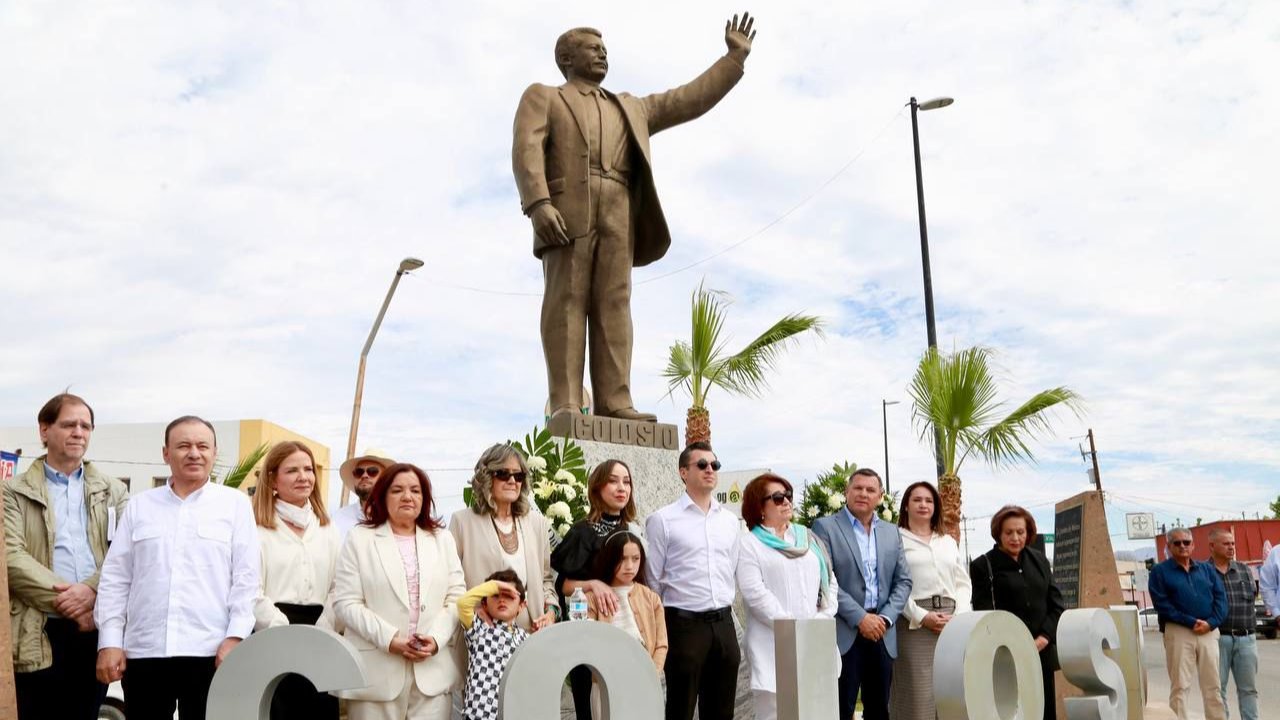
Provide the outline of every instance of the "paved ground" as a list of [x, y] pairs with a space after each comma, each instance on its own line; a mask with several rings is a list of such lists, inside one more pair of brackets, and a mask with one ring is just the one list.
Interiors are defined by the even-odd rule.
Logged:
[[[1148, 676], [1148, 700], [1144, 715], [1148, 720], [1163, 720], [1176, 718], [1168, 708], [1169, 684], [1161, 634], [1154, 630], [1146, 630], [1143, 657]], [[1280, 701], [1280, 639], [1270, 640], [1258, 637], [1259, 662], [1258, 687], [1261, 718], [1280, 717], [1280, 712], [1274, 711]], [[1204, 720], [1202, 699], [1198, 688], [1193, 688], [1188, 702], [1189, 720]], [[1228, 705], [1230, 716], [1233, 720], [1240, 718], [1236, 697], [1235, 685], [1232, 679], [1228, 689]]]

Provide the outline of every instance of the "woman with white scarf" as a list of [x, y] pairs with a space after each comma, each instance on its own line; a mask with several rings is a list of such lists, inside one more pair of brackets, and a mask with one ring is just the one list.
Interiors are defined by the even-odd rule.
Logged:
[[[818, 617], [833, 617], [837, 608], [837, 586], [828, 552], [820, 540], [803, 526], [791, 522], [793, 511], [793, 490], [788, 480], [773, 474], [764, 474], [752, 480], [742, 492], [742, 515], [750, 532], [741, 538], [736, 576], [748, 612], [745, 634], [757, 720], [774, 720], [777, 715], [773, 622], [778, 619], [808, 619]], [[833, 644], [830, 662], [837, 663], [840, 656]]]
[[[318, 625], [333, 630], [332, 613], [327, 600], [333, 581], [341, 543], [337, 527], [330, 523], [316, 479], [316, 467], [312, 451], [302, 442], [286, 441], [275, 445], [266, 456], [253, 501], [255, 517], [258, 526], [261, 561], [261, 589], [255, 605], [255, 631], [291, 624]], [[300, 717], [334, 720], [338, 718], [338, 698], [317, 691], [302, 675], [288, 675], [280, 683], [272, 700], [271, 715], [272, 720]]]

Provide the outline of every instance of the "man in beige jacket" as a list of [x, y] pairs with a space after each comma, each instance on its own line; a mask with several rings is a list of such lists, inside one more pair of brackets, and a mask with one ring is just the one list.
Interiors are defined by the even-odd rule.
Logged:
[[94, 412], [82, 398], [64, 392], [49, 400], [38, 414], [39, 434], [48, 453], [36, 459], [28, 470], [4, 484], [4, 522], [18, 715], [21, 720], [44, 718], [95, 720], [106, 689], [95, 677], [97, 638], [93, 613], [100, 570], [116, 520], [122, 513], [129, 493], [124, 483], [104, 475], [84, 459], [94, 426]]
[[567, 81], [558, 87], [531, 84], [520, 100], [514, 123], [513, 169], [523, 212], [530, 218], [534, 232], [534, 255], [543, 261], [545, 286], [540, 322], [553, 416], [577, 412], [583, 406], [582, 387], [587, 342], [590, 338], [591, 380], [596, 414], [630, 420], [655, 421], [655, 415], [636, 411], [629, 389], [633, 339], [630, 309], [631, 267], [646, 265], [662, 257], [670, 244], [670, 234], [655, 190], [650, 163], [649, 136], [705, 114], [739, 82], [754, 35], [750, 16], [726, 22], [727, 53], [690, 83], [668, 91], [638, 98], [601, 89], [608, 67], [607, 52], [598, 29], [577, 28], [562, 34], [555, 46], [555, 61]]

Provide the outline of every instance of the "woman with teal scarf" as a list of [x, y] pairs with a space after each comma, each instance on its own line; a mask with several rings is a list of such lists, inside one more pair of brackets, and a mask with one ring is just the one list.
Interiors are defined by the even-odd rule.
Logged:
[[[750, 531], [740, 539], [737, 581], [748, 612], [745, 631], [747, 656], [751, 669], [751, 683], [755, 704], [755, 717], [759, 720], [774, 720], [776, 716], [776, 693], [773, 622], [778, 619], [804, 619], [835, 616], [837, 587], [827, 550], [819, 539], [802, 526], [791, 522], [793, 511], [793, 488], [787, 480], [774, 474], [764, 474], [752, 480], [743, 491], [742, 515]], [[831, 661], [838, 664], [838, 652], [833, 641]]]

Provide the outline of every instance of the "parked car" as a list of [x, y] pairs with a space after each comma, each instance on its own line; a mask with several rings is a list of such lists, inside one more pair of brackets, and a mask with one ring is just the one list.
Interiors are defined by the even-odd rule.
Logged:
[[1158, 616], [1155, 608], [1146, 608], [1139, 611], [1140, 622], [1140, 626], [1144, 629], [1158, 628]]
[[1256, 629], [1257, 633], [1264, 636], [1268, 639], [1274, 639], [1277, 637], [1278, 629], [1276, 622], [1276, 618], [1268, 613], [1264, 604], [1260, 600], [1255, 604], [1256, 616]]

